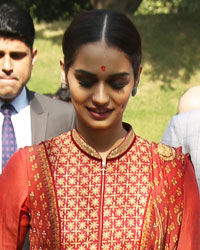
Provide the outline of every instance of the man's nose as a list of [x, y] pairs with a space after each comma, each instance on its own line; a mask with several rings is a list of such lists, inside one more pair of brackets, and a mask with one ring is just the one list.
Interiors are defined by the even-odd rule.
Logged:
[[13, 70], [13, 66], [12, 57], [11, 59], [9, 55], [5, 55], [1, 60], [1, 65], [2, 71], [4, 71], [6, 73], [11, 73]]

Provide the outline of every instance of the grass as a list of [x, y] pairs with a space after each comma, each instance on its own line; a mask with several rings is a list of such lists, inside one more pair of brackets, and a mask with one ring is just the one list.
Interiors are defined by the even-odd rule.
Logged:
[[[149, 15], [145, 16], [135, 16], [133, 20], [141, 34], [143, 47], [143, 69], [137, 94], [134, 98], [131, 97], [124, 115], [124, 120], [132, 124], [136, 133], [150, 140], [159, 142], [166, 127], [172, 115], [176, 114], [178, 100], [185, 90], [200, 83], [200, 31], [199, 33], [200, 20], [198, 16], [194, 15]], [[37, 36], [35, 44], [39, 51], [37, 62], [34, 68], [31, 80], [27, 86], [31, 89], [43, 93], [55, 93], [58, 89], [60, 85], [60, 72], [59, 61], [62, 56], [61, 45], [62, 35], [68, 24], [67, 22], [55, 22], [48, 24], [42, 23], [36, 25]]]

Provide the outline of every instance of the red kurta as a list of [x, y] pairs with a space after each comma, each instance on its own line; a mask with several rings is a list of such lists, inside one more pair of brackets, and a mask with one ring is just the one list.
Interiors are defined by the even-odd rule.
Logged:
[[110, 152], [105, 163], [103, 162], [98, 152], [88, 145], [75, 130], [49, 140], [38, 146], [27, 147], [18, 151], [11, 159], [0, 177], [0, 250], [12, 250], [21, 249], [28, 226], [30, 226], [30, 235], [31, 249], [37, 250], [72, 249], [82, 250], [91, 249], [120, 250], [124, 249], [145, 250], [155, 249], [170, 250], [195, 250], [200, 249], [199, 244], [200, 227], [199, 220], [200, 213], [198, 189], [194, 174], [193, 168], [187, 156], [182, 156], [180, 148], [176, 150], [162, 144], [153, 143], [134, 135], [133, 131], [129, 127], [129, 132], [121, 145]]

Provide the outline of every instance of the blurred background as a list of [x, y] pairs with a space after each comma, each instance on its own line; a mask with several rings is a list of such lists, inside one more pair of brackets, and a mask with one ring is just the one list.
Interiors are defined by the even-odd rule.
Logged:
[[[33, 70], [32, 79], [27, 86], [32, 90], [59, 98], [64, 98], [60, 88], [60, 72], [59, 61], [62, 56], [61, 44], [63, 32], [67, 27], [74, 16], [82, 10], [96, 8], [100, 8], [113, 9], [124, 13], [128, 15], [138, 29], [142, 37], [143, 57], [142, 61], [143, 69], [137, 94], [134, 98], [130, 98], [127, 109], [124, 116], [124, 120], [132, 124], [136, 133], [141, 136], [154, 141], [159, 142], [166, 127], [172, 115], [176, 114], [178, 101], [181, 95], [190, 87], [200, 84], [200, 2], [199, 0], [73, 0], [15, 0], [19, 5], [28, 10], [34, 19], [36, 30], [36, 38], [34, 46], [38, 48], [38, 58]], [[0, 3], [6, 2], [1, 0]]]

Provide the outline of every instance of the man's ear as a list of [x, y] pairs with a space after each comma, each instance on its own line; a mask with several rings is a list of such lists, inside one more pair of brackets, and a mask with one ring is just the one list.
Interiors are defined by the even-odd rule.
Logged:
[[32, 51], [32, 65], [33, 67], [36, 61], [38, 52], [36, 48], [33, 48]]

